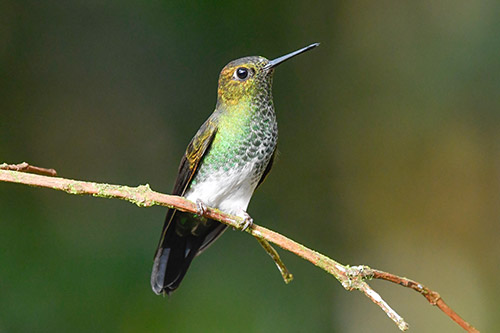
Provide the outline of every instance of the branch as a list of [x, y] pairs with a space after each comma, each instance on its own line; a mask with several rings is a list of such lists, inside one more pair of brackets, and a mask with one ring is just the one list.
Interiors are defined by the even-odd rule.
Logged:
[[[335, 277], [347, 291], [357, 290], [361, 291], [384, 311], [396, 324], [400, 330], [404, 331], [409, 328], [408, 324], [368, 285], [366, 281], [373, 278], [389, 281], [415, 290], [426, 297], [430, 304], [438, 306], [442, 311], [461, 326], [468, 332], [480, 332], [464, 320], [450, 308], [446, 304], [438, 294], [417, 282], [365, 266], [356, 266], [350, 267], [339, 263], [322, 254], [308, 248], [280, 234], [266, 228], [254, 224], [245, 231], [258, 239], [261, 244], [273, 258], [277, 264], [283, 277], [291, 277], [291, 275], [282, 264], [276, 251], [270, 247], [270, 242], [305, 259]], [[1, 164], [0, 169], [4, 169], [6, 165], [8, 170], [0, 170], [0, 181], [24, 184], [64, 191], [71, 194], [90, 195], [98, 197], [122, 199], [133, 203], [141, 207], [149, 207], [155, 205], [163, 206], [199, 215], [196, 204], [182, 197], [164, 194], [153, 191], [147, 184], [135, 187], [80, 181], [69, 179], [31, 174], [15, 171], [6, 164]], [[242, 230], [244, 224], [242, 218], [224, 213], [217, 209], [208, 207], [203, 215], [208, 218], [213, 219], [237, 229]], [[49, 170], [30, 166], [27, 170]]]

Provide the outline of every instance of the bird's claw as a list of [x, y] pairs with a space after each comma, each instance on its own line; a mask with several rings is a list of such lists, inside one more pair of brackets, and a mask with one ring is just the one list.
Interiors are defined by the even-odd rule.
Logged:
[[204, 216], [204, 213], [205, 215], [207, 211], [207, 207], [205, 203], [199, 199], [196, 200], [196, 205], [197, 209], [196, 210], [198, 215], [200, 216]]
[[241, 224], [239, 225], [243, 228], [240, 230], [245, 231], [252, 226], [253, 226], [253, 219], [245, 210], [243, 213], [243, 220]]

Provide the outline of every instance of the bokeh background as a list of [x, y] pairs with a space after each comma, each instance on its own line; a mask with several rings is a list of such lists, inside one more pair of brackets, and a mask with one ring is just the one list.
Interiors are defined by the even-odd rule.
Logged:
[[[500, 331], [498, 275], [500, 271], [500, 25], [498, 1], [354, 1], [282, 2], [122, 1], [0, 1], [0, 162], [18, 163], [23, 161], [57, 169], [62, 177], [130, 185], [149, 183], [156, 191], [170, 192], [181, 155], [192, 136], [215, 107], [218, 72], [229, 60], [249, 55], [276, 57], [316, 41], [322, 46], [279, 67], [275, 74], [274, 97], [280, 129], [279, 158], [268, 180], [257, 192], [248, 210], [256, 221], [347, 264], [365, 264], [415, 279], [438, 291], [456, 311], [484, 332]], [[0, 185], [0, 332], [106, 331], [135, 332], [398, 332], [387, 316], [360, 293], [348, 293], [329, 275], [291, 254], [280, 252], [296, 280], [285, 286], [271, 259], [250, 236], [230, 230], [193, 264], [180, 289], [169, 298], [158, 297], [151, 292], [148, 279], [165, 212], [161, 207], [142, 209], [122, 201], [73, 196], [51, 190], [4, 183]], [[462, 332], [458, 326], [413, 291], [376, 280], [372, 284], [410, 324], [413, 332]]]

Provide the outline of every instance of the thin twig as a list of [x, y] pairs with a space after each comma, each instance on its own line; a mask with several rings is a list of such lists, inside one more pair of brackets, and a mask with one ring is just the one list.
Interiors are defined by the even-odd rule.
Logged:
[[28, 172], [42, 175], [53, 176], [57, 176], [57, 173], [55, 169], [50, 169], [34, 166], [29, 165], [26, 161], [18, 164], [5, 164], [7, 163], [0, 164], [0, 169], [4, 170], [8, 170], [24, 172]]
[[[396, 324], [400, 330], [408, 330], [408, 324], [364, 281], [371, 278], [384, 279], [414, 289], [425, 295], [439, 295], [424, 287], [420, 290], [414, 287], [421, 285], [411, 280], [403, 278], [384, 272], [371, 269], [366, 266], [355, 266], [351, 267], [343, 265], [322, 254], [308, 248], [280, 234], [260, 226], [254, 224], [245, 231], [255, 237], [275, 244], [309, 261], [335, 277], [346, 290], [360, 290], [384, 311]], [[33, 186], [50, 188], [67, 192], [71, 194], [88, 195], [109, 198], [116, 198], [129, 201], [141, 207], [149, 207], [155, 205], [165, 206], [186, 212], [197, 214], [197, 208], [196, 204], [182, 197], [175, 196], [159, 193], [151, 190], [148, 184], [135, 187], [122, 186], [73, 180], [69, 179], [43, 176], [13, 171], [0, 170], [0, 181], [19, 183]], [[221, 222], [242, 231], [244, 224], [242, 218], [224, 213], [217, 209], [208, 208], [203, 216]], [[446, 314], [469, 332], [479, 332], [449, 308], [439, 296], [436, 300], [436, 305]]]
[[364, 283], [359, 289], [369, 298], [376, 304], [379, 305], [391, 320], [393, 320], [401, 331], [405, 331], [409, 329], [409, 326], [402, 317], [397, 314], [380, 296], [380, 295], [373, 290], [367, 283]]
[[413, 280], [386, 272], [374, 269], [368, 269], [370, 268], [364, 270], [365, 276], [369, 278], [386, 280], [403, 286], [415, 290], [426, 298], [430, 304], [436, 306], [448, 316], [468, 332], [472, 332], [475, 333], [479, 331], [461, 317], [445, 303], [440, 294], [432, 290], [420, 283]]
[[259, 237], [255, 237], [260, 244], [273, 260], [281, 274], [283, 279], [286, 284], [290, 283], [293, 279], [293, 276], [288, 270], [282, 261], [279, 255], [276, 250], [272, 247], [268, 241], [263, 238]]

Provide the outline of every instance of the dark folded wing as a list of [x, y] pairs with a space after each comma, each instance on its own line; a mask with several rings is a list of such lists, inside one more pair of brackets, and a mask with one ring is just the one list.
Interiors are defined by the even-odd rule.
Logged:
[[[182, 196], [184, 195], [199, 166], [201, 161], [205, 155], [213, 141], [217, 132], [217, 118], [212, 115], [200, 128], [189, 144], [179, 166], [178, 175], [173, 189], [172, 194]], [[174, 209], [169, 209], [166, 218], [159, 244], [160, 246], [162, 244], [166, 230], [174, 217], [176, 210]]]

